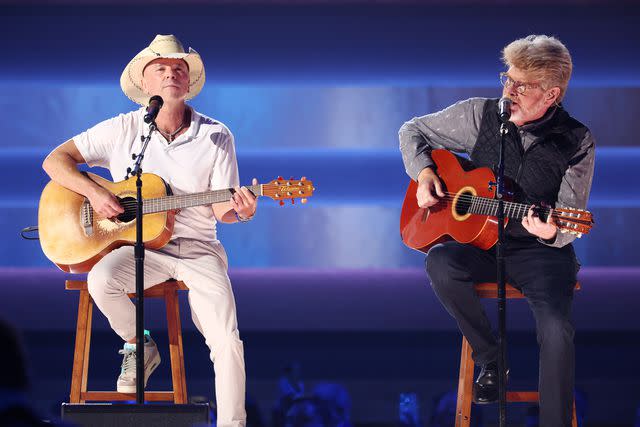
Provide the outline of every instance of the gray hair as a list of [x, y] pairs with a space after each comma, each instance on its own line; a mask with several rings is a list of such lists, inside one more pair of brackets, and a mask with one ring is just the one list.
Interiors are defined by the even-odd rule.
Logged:
[[552, 87], [560, 87], [560, 92], [557, 102], [561, 101], [566, 92], [572, 71], [572, 61], [570, 53], [564, 44], [556, 38], [544, 35], [531, 35], [514, 41], [504, 47], [502, 54], [502, 60], [507, 67], [516, 67], [536, 77], [545, 89]]

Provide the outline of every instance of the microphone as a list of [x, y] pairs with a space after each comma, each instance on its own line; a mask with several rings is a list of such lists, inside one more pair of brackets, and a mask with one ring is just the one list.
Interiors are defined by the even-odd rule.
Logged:
[[154, 122], [160, 110], [163, 105], [163, 100], [160, 96], [156, 95], [150, 98], [148, 107], [146, 108], [147, 113], [144, 117], [144, 122], [148, 124]]
[[498, 106], [498, 112], [501, 122], [505, 123], [510, 120], [511, 112], [512, 100], [506, 97], [502, 97], [499, 101]]

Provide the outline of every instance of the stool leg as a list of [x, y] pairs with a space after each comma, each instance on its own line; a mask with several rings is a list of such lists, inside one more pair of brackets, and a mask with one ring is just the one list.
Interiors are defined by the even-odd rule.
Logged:
[[573, 406], [572, 423], [572, 427], [576, 427], [578, 426], [577, 421], [576, 407], [575, 402], [575, 397], [574, 399]]
[[460, 368], [458, 388], [455, 427], [469, 427], [470, 423], [472, 395], [474, 364], [472, 357], [472, 348], [464, 336], [462, 342]]
[[93, 302], [87, 289], [80, 291], [75, 344], [70, 397], [70, 403], [85, 403], [81, 398], [81, 393], [87, 391], [87, 383], [89, 360], [92, 320], [92, 314]]
[[165, 290], [165, 300], [167, 315], [169, 342], [171, 365], [173, 390], [174, 396], [174, 403], [179, 404], [183, 404], [187, 403], [187, 396], [185, 371], [182, 340], [181, 325], [179, 310], [179, 302], [176, 288], [167, 286]]

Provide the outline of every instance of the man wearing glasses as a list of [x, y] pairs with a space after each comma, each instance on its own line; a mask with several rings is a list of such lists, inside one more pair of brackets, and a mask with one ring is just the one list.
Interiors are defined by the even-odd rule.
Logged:
[[[558, 39], [542, 35], [533, 35], [512, 42], [503, 49], [503, 60], [508, 70], [499, 76], [503, 86], [503, 96], [512, 99], [511, 114], [505, 149], [505, 175], [515, 183], [515, 196], [521, 203], [561, 205], [582, 209], [586, 206], [593, 176], [595, 141], [588, 128], [570, 116], [560, 103], [566, 92], [572, 69], [571, 54]], [[510, 221], [506, 229], [505, 266], [508, 282], [520, 289], [526, 297], [535, 317], [540, 354], [539, 379], [540, 405], [540, 426], [571, 426], [574, 379], [574, 330], [570, 318], [573, 290], [579, 266], [571, 243], [576, 236], [558, 233], [553, 220], [543, 222], [531, 209], [521, 222]], [[404, 124], [399, 131], [400, 147], [407, 174], [418, 182], [417, 199], [419, 206], [425, 208], [436, 205], [445, 193], [430, 155], [432, 149], [441, 148], [468, 155], [477, 167], [493, 167], [498, 165], [500, 124], [497, 99], [473, 98], [457, 103], [441, 111], [413, 119]], [[432, 247], [426, 259], [426, 269], [436, 294], [472, 346], [474, 362], [482, 368], [474, 386], [474, 402], [489, 403], [497, 401], [497, 342], [491, 330], [491, 326], [472, 284], [496, 280], [495, 247], [486, 251], [470, 245], [450, 241]]]

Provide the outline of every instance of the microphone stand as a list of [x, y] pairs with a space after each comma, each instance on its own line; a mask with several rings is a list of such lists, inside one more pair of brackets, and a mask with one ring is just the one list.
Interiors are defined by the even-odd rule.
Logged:
[[498, 168], [496, 176], [496, 197], [498, 201], [497, 217], [498, 236], [496, 252], [498, 295], [498, 380], [499, 402], [499, 427], [506, 427], [506, 292], [504, 256], [504, 205], [503, 201], [504, 191], [504, 161], [505, 141], [508, 130], [507, 124], [508, 120], [501, 117], [502, 123], [500, 127], [500, 142]]
[[142, 172], [141, 165], [146, 150], [152, 134], [157, 128], [155, 120], [152, 120], [149, 124], [149, 132], [147, 136], [140, 136], [143, 143], [141, 153], [131, 155], [135, 161], [133, 169], [127, 167], [127, 174], [125, 180], [134, 175], [136, 176], [136, 242], [134, 247], [135, 267], [136, 295], [136, 335], [137, 339], [136, 348], [136, 404], [144, 404], [144, 305], [144, 251], [145, 251], [143, 239], [143, 212], [142, 181], [141, 176]]

